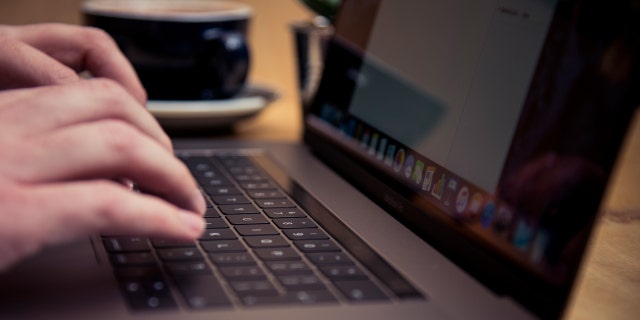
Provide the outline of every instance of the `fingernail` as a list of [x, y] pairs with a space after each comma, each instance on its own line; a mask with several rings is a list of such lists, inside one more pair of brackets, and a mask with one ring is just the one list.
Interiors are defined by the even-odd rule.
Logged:
[[206, 201], [202, 193], [199, 189], [196, 189], [196, 192], [194, 193], [193, 200], [196, 206], [196, 211], [201, 214], [203, 214], [206, 210]]
[[200, 216], [192, 212], [186, 211], [181, 211], [180, 214], [181, 218], [183, 222], [193, 233], [197, 233], [199, 234], [203, 232], [204, 230], [204, 219]]

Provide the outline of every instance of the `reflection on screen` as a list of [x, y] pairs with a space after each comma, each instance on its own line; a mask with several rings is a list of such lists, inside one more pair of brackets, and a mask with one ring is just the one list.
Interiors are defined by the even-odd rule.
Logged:
[[[385, 132], [433, 161], [454, 171], [485, 190], [495, 190], [525, 96], [553, 11], [553, 0], [542, 4], [537, 0], [515, 2], [488, 0], [453, 0], [449, 1], [414, 1], [409, 5], [402, 1], [384, 1], [380, 5], [359, 77], [358, 87], [354, 94], [349, 110], [353, 115]], [[420, 33], [420, 41], [416, 41], [415, 33]], [[481, 146], [491, 146], [491, 150], [486, 150]]]
[[[412, 193], [417, 206], [425, 202], [439, 210], [424, 213], [445, 216], [465, 226], [465, 234], [487, 250], [498, 252], [550, 283], [565, 283], [571, 277], [584, 246], [585, 233], [595, 214], [631, 114], [638, 102], [638, 88], [633, 87], [632, 77], [638, 52], [638, 36], [628, 24], [638, 18], [638, 11], [626, 0], [605, 8], [599, 1], [502, 0], [394, 1], [356, 0], [347, 2], [342, 14], [367, 12], [367, 18], [338, 20], [335, 45], [328, 55], [328, 66], [313, 110], [318, 119], [310, 124], [335, 137]], [[343, 28], [350, 23], [358, 28]]]

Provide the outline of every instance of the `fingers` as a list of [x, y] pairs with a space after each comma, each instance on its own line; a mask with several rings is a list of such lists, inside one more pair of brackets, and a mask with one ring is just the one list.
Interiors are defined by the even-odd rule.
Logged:
[[12, 127], [14, 132], [29, 135], [35, 135], [67, 126], [104, 119], [112, 119], [121, 120], [131, 124], [160, 143], [168, 150], [173, 149], [170, 139], [147, 110], [143, 108], [116, 83], [106, 79], [92, 79], [61, 86], [55, 86], [18, 90], [0, 93], [0, 125]]
[[5, 173], [22, 182], [36, 183], [85, 179], [101, 179], [124, 178], [135, 181], [146, 191], [166, 199], [178, 206], [193, 211], [204, 212], [204, 204], [195, 182], [184, 166], [173, 155], [170, 141], [153, 118], [145, 109], [131, 106], [137, 104], [120, 86], [109, 80], [89, 80], [62, 86], [51, 86], [0, 93], [0, 105], [10, 102], [11, 106], [0, 107], [0, 125], [5, 131], [8, 143], [16, 144], [12, 149], [21, 150], [7, 154], [4, 161], [11, 161], [12, 169]]
[[31, 87], [54, 84], [73, 82], [78, 81], [79, 78], [75, 71], [42, 52], [24, 43], [8, 37], [0, 36], [0, 69], [4, 73], [0, 79], [0, 88], [9, 89], [16, 88]]
[[58, 184], [54, 187], [46, 186], [31, 187], [32, 197], [42, 203], [47, 203], [47, 212], [33, 222], [39, 224], [38, 234], [42, 237], [40, 244], [54, 244], [96, 233], [107, 234], [130, 235], [182, 239], [195, 239], [203, 232], [204, 226], [203, 218], [199, 215], [176, 207], [158, 198], [130, 191], [118, 184], [105, 181], [89, 181]]
[[[146, 93], [133, 68], [111, 37], [100, 29], [87, 27], [50, 23], [45, 24], [37, 24], [18, 27], [1, 27], [0, 32], [15, 38], [45, 53], [76, 72], [89, 71], [94, 77], [102, 77], [111, 79], [119, 83], [142, 105], [146, 105]], [[53, 82], [47, 84], [58, 84], [66, 82]]]
[[201, 213], [205, 211], [205, 205], [197, 184], [184, 164], [153, 140], [128, 124], [117, 120], [102, 120], [89, 123], [80, 124], [65, 128], [37, 138], [32, 141], [34, 147], [24, 165], [19, 170], [22, 182], [33, 183], [42, 183], [74, 180], [124, 178], [134, 181], [144, 191], [162, 198], [184, 209]]
[[30, 185], [19, 185], [3, 183], [0, 187], [0, 212], [0, 271], [7, 269], [10, 265], [48, 245], [54, 245], [95, 234], [127, 235], [184, 240], [194, 240], [202, 233], [204, 226], [203, 218], [199, 215], [176, 207], [158, 198], [133, 192], [114, 182], [93, 180], [81, 182]]

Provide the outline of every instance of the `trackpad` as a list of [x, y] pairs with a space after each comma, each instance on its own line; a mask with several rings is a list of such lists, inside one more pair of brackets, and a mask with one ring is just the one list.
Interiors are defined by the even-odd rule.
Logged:
[[47, 310], [65, 313], [65, 309], [76, 312], [84, 308], [90, 309], [93, 305], [103, 308], [122, 304], [118, 289], [108, 264], [99, 264], [91, 242], [88, 238], [84, 240], [46, 249], [36, 255], [25, 260], [4, 273], [0, 273], [0, 298], [3, 302], [0, 307], [4, 316], [6, 312], [24, 315], [26, 311], [36, 313]]

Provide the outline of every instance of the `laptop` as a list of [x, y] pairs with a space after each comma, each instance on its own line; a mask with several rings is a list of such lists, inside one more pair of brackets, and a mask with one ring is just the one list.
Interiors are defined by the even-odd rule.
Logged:
[[567, 304], [606, 186], [628, 126], [638, 102], [638, 34], [633, 27], [640, 11], [628, 1], [516, 0], [471, 1], [343, 0], [326, 56], [324, 73], [304, 122], [304, 143], [291, 143], [201, 139], [176, 139], [176, 154], [190, 167], [208, 200], [207, 231], [194, 243], [126, 236], [99, 236], [46, 250], [0, 276], [0, 318], [7, 319], [369, 319], [518, 319], [561, 317]]

